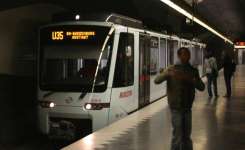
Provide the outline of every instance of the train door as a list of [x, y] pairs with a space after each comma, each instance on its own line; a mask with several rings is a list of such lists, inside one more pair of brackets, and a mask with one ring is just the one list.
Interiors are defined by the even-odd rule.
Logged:
[[155, 84], [154, 81], [155, 79], [159, 74], [162, 70], [163, 72], [166, 67], [166, 48], [167, 50], [166, 43], [166, 39], [157, 37], [158, 36], [151, 36], [150, 49], [150, 102], [152, 102], [166, 95], [166, 82], [165, 82], [161, 84]]
[[143, 107], [148, 104], [149, 104], [150, 100], [150, 44], [151, 40], [149, 35], [145, 34], [140, 34], [139, 41], [139, 108]]
[[138, 104], [137, 97], [134, 97], [136, 96], [138, 91], [135, 91], [136, 82], [135, 78], [134, 78], [136, 74], [135, 68], [135, 52], [136, 46], [135, 41], [136, 43], [136, 37], [134, 32], [127, 29], [116, 32], [115, 40], [116, 38], [114, 56], [112, 58], [114, 62], [112, 63], [115, 65], [115, 69], [111, 69], [111, 72], [114, 72], [112, 87], [111, 99], [109, 117], [109, 123], [111, 123], [124, 117], [129, 113], [137, 109], [138, 108]]
[[243, 49], [242, 56], [242, 64], [245, 64], [245, 51]]
[[238, 52], [238, 64], [242, 65], [245, 64], [245, 50], [241, 49], [239, 49]]

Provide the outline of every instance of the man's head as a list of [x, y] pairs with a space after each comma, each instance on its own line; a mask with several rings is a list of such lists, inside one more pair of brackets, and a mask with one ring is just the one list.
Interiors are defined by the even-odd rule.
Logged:
[[189, 61], [191, 56], [189, 49], [184, 47], [181, 47], [178, 51], [178, 53], [177, 51], [178, 57], [179, 59], [182, 64], [186, 64], [190, 62]]

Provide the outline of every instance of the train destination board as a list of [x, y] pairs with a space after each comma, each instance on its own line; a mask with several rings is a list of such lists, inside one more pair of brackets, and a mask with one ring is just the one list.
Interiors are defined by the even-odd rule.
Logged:
[[52, 31], [52, 40], [56, 40], [55, 41], [59, 40], [63, 41], [61, 40], [87, 40], [93, 38], [96, 34], [96, 32], [94, 31]]

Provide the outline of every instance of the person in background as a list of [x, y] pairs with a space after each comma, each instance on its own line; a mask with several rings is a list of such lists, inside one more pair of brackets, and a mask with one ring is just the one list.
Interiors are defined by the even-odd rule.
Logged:
[[155, 83], [158, 84], [162, 83], [163, 81], [167, 81], [167, 87], [168, 103], [170, 108], [173, 130], [173, 136], [171, 146], [171, 150], [193, 150], [192, 142], [191, 138], [192, 122], [192, 110], [191, 112], [193, 102], [195, 97], [195, 89], [202, 91], [205, 89], [205, 85], [200, 78], [198, 70], [190, 65], [189, 61], [190, 59], [190, 53], [189, 49], [183, 47], [178, 50], [177, 54], [181, 64], [177, 64], [169, 67], [165, 70], [155, 79]]
[[226, 92], [227, 91], [225, 96], [223, 97], [230, 98], [231, 96], [231, 79], [235, 71], [235, 64], [232, 59], [230, 55], [227, 53], [225, 53], [223, 66], [224, 68], [224, 76], [226, 88]]
[[208, 81], [208, 90], [209, 98], [212, 98], [213, 94], [212, 90], [212, 86], [213, 84], [213, 89], [215, 97], [218, 97], [217, 84], [218, 70], [216, 58], [210, 53], [209, 52], [205, 60], [205, 66], [204, 64], [205, 70], [205, 71]]

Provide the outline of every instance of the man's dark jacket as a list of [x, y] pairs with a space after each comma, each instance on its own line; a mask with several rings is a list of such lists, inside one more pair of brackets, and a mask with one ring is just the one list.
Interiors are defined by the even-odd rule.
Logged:
[[[169, 105], [172, 110], [184, 111], [188, 111], [191, 110], [192, 106], [195, 96], [195, 89], [202, 91], [205, 89], [205, 86], [199, 75], [199, 73], [197, 69], [192, 67], [190, 64], [181, 64], [179, 65], [174, 65], [169, 67], [156, 78], [155, 81], [156, 84], [159, 84], [164, 81], [167, 81], [167, 89], [168, 101]], [[179, 73], [176, 75], [183, 76], [188, 76], [190, 80], [183, 80], [173, 77], [169, 71], [174, 70]]]

